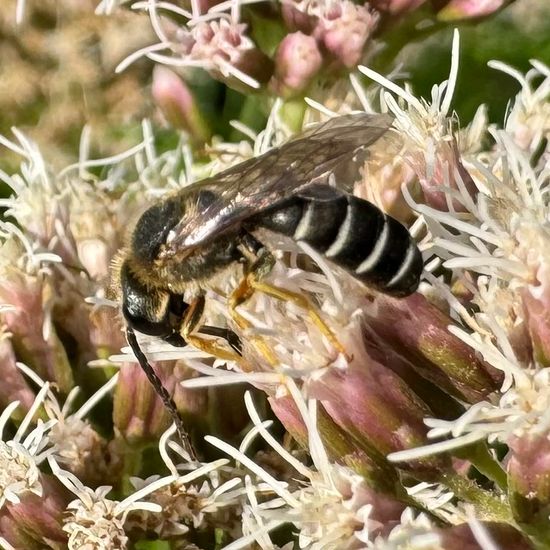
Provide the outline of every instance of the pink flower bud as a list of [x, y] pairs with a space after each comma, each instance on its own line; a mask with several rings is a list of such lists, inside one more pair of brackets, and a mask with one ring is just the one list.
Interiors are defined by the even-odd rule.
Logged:
[[84, 302], [83, 293], [67, 280], [60, 278], [55, 282], [55, 291], [56, 293], [55, 306], [53, 310], [53, 317], [55, 325], [62, 334], [71, 337], [74, 343], [72, 351], [72, 357], [73, 365], [79, 367], [86, 365], [88, 361], [93, 360], [97, 358], [96, 351], [93, 346], [90, 337], [90, 312], [92, 307]]
[[206, 14], [213, 7], [220, 3], [221, 3], [222, 0], [197, 0], [197, 5], [199, 9], [198, 10], [200, 14]]
[[[517, 530], [510, 526], [505, 524], [489, 522], [480, 522], [480, 526], [493, 543], [495, 548], [502, 550], [530, 550], [532, 547], [528, 540], [521, 535]], [[446, 550], [479, 550], [481, 547], [479, 542], [474, 535], [471, 526], [467, 523], [444, 529], [438, 529], [437, 532], [440, 537], [440, 547]]]
[[260, 84], [266, 83], [272, 75], [273, 69], [273, 63], [255, 44], [245, 33], [247, 25], [240, 23], [233, 23], [223, 19], [215, 21], [202, 21], [193, 26], [191, 30], [179, 34], [177, 51], [185, 59], [191, 60], [195, 66], [198, 61], [214, 77], [232, 87], [249, 92], [252, 85], [249, 81], [253, 79]]
[[540, 364], [546, 367], [550, 367], [550, 270], [547, 265], [543, 264], [538, 267], [536, 274], [537, 285], [532, 285], [522, 291], [523, 304], [527, 326], [530, 337], [533, 355], [534, 359]]
[[286, 0], [282, 3], [281, 12], [284, 22], [291, 31], [300, 31], [306, 34], [310, 34], [314, 31], [315, 26], [318, 21], [318, 17], [312, 13], [309, 13], [308, 7], [309, 7], [308, 3], [300, 0]]
[[70, 499], [68, 494], [57, 480], [51, 476], [43, 475], [41, 480], [44, 496], [39, 496], [29, 492], [22, 496], [18, 504], [7, 503], [0, 516], [0, 533], [13, 547], [28, 550], [39, 550], [44, 548], [44, 543], [48, 540], [48, 547], [55, 548], [62, 548], [67, 546], [67, 536], [62, 529], [66, 507]]
[[[23, 417], [26, 412], [34, 402], [35, 396], [33, 392], [29, 387], [20, 371], [16, 365], [16, 359], [9, 339], [6, 334], [0, 334], [0, 373], [2, 377], [2, 382], [0, 385], [0, 409], [3, 408], [13, 401], [19, 401], [21, 406], [16, 409], [13, 414], [13, 418], [18, 420]], [[16, 415], [20, 414], [20, 418]]]
[[[378, 449], [364, 441], [358, 441], [353, 438], [335, 422], [323, 408], [319, 407], [317, 419], [317, 429], [330, 460], [347, 466], [364, 477], [372, 487], [385, 493], [392, 495], [398, 485], [398, 475], [393, 465], [387, 462], [385, 458]], [[289, 396], [275, 398], [270, 396], [269, 401], [273, 411], [290, 435], [305, 449], [309, 449], [308, 432], [306, 426], [293, 398]]]
[[426, 0], [371, 0], [369, 3], [372, 7], [382, 12], [388, 13], [392, 15], [401, 15], [415, 10], [423, 4], [424, 4]]
[[[320, 401], [331, 418], [341, 428], [354, 440], [365, 443], [385, 456], [391, 453], [427, 444], [426, 435], [427, 429], [423, 421], [430, 411], [426, 406], [407, 386], [402, 379], [389, 369], [372, 360], [366, 364], [351, 366], [343, 370], [331, 369], [321, 379], [311, 382], [308, 386], [309, 394]], [[448, 466], [445, 460], [437, 456], [410, 463], [409, 467], [419, 470], [434, 469], [440, 471]], [[408, 465], [401, 463], [401, 467]]]
[[122, 328], [122, 321], [120, 313], [117, 309], [109, 307], [100, 307], [89, 312], [89, 337], [93, 348], [97, 357], [107, 359], [111, 355], [118, 352], [125, 344]]
[[367, 41], [378, 23], [378, 15], [370, 11], [367, 4], [360, 6], [354, 4], [348, 0], [344, 0], [340, 2], [330, 2], [320, 10], [319, 19], [313, 35], [323, 43], [328, 52], [347, 68], [353, 68], [358, 64], [362, 57]]
[[157, 65], [153, 72], [152, 95], [167, 120], [173, 127], [187, 132], [195, 142], [202, 143], [206, 142], [210, 136], [210, 131], [201, 113], [191, 92], [185, 83], [176, 73], [165, 67]]
[[450, 0], [445, 7], [438, 12], [437, 19], [444, 21], [452, 21], [460, 19], [469, 19], [487, 16], [498, 10], [505, 4], [505, 0]]
[[280, 44], [275, 55], [275, 73], [271, 83], [276, 92], [279, 96], [286, 97], [299, 94], [305, 91], [312, 79], [319, 70], [322, 64], [322, 57], [315, 39], [300, 32], [296, 32], [286, 36]]
[[[119, 379], [115, 393], [113, 416], [115, 425], [120, 434], [132, 444], [143, 441], [158, 439], [167, 428], [172, 420], [165, 406], [139, 365], [135, 364], [124, 364], [120, 370]], [[169, 361], [151, 363], [167, 391], [171, 395], [179, 412], [185, 417], [192, 418], [194, 427], [200, 426], [200, 422], [207, 418], [207, 399], [205, 391], [194, 389], [184, 389], [177, 383], [189, 376], [187, 369]]]
[[74, 386], [72, 371], [64, 348], [56, 333], [51, 320], [48, 316], [53, 298], [54, 289], [49, 281], [45, 279], [26, 274], [14, 268], [0, 283], [0, 302], [14, 306], [2, 312], [2, 319], [12, 336], [12, 345], [18, 358], [36, 371], [43, 379], [57, 383], [61, 391], [67, 392]]
[[512, 496], [512, 506], [516, 519], [523, 523], [529, 523], [533, 521], [540, 521], [541, 516], [547, 518], [550, 512], [550, 439], [547, 432], [539, 433], [526, 433], [520, 436], [513, 436], [507, 441], [510, 451], [507, 467], [509, 483]]
[[376, 297], [376, 306], [365, 320], [374, 333], [369, 337], [373, 348], [380, 348], [380, 340], [408, 361], [419, 374], [440, 388], [468, 402], [474, 403], [481, 400], [498, 388], [502, 376], [482, 361], [470, 347], [448, 331], [448, 326], [454, 324], [451, 318], [428, 301], [419, 293], [403, 299], [396, 299], [381, 295]]
[[299, 444], [305, 448], [307, 448], [308, 435], [306, 426], [293, 398], [289, 396], [282, 397], [270, 397], [269, 400], [271, 407], [277, 418], [281, 421], [285, 428]]
[[[448, 193], [441, 187], [450, 187], [457, 190], [456, 178], [460, 176], [461, 182], [472, 197], [477, 196], [477, 188], [470, 174], [463, 165], [456, 141], [441, 141], [429, 145], [434, 148], [420, 151], [417, 149], [403, 153], [405, 158], [417, 175], [424, 195], [424, 202], [429, 205], [441, 211], [448, 211]], [[461, 212], [465, 210], [465, 206], [458, 200], [453, 200], [452, 203], [455, 210]]]

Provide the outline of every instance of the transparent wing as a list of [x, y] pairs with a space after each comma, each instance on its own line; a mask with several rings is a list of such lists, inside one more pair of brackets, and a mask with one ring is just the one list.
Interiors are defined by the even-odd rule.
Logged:
[[[328, 181], [329, 175], [342, 163], [348, 162], [360, 151], [365, 149], [384, 135], [394, 120], [390, 115], [371, 115], [362, 113], [336, 117], [305, 131], [296, 138], [277, 148], [271, 150], [259, 157], [246, 161], [212, 177], [195, 184], [215, 192], [217, 199], [191, 220], [177, 225], [171, 233], [164, 252], [168, 256], [197, 245], [239, 224], [245, 219], [298, 193], [313, 184]], [[337, 182], [339, 186], [346, 185], [346, 182]], [[347, 182], [350, 187], [354, 182]]]

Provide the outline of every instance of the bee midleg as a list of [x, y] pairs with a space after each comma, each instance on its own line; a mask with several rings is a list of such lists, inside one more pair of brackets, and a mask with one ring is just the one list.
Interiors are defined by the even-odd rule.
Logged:
[[[264, 250], [250, 269], [235, 291], [231, 295], [229, 301], [229, 309], [233, 318], [241, 328], [250, 328], [250, 323], [237, 312], [236, 308], [250, 298], [254, 292], [261, 292], [271, 297], [284, 301], [289, 301], [294, 303], [306, 311], [312, 321], [338, 351], [345, 354], [345, 349], [308, 299], [302, 295], [263, 281], [263, 278], [271, 271], [275, 260], [269, 251]], [[272, 356], [272, 352], [268, 353]]]
[[[258, 256], [256, 260], [246, 271], [245, 275], [238, 286], [230, 295], [228, 301], [228, 310], [233, 320], [242, 331], [246, 331], [253, 328], [252, 324], [243, 316], [235, 309], [250, 298], [254, 294], [254, 289], [250, 282], [250, 276], [253, 272], [256, 266], [263, 272], [269, 271], [274, 264], [275, 260], [269, 251], [264, 247], [256, 247]], [[278, 362], [276, 357], [268, 346], [260, 336], [253, 335], [248, 338], [256, 348], [265, 358], [271, 366], [276, 366]], [[252, 242], [259, 243], [251, 234]]]
[[423, 267], [422, 257], [414, 241], [404, 226], [369, 202], [326, 185], [316, 185], [299, 194], [256, 215], [253, 222], [257, 225], [288, 236], [297, 241], [304, 241], [326, 257], [330, 261], [348, 271], [353, 277], [367, 285], [392, 295], [403, 296], [415, 291], [419, 283]]
[[204, 311], [205, 297], [201, 295], [192, 302], [187, 309], [183, 318], [180, 328], [180, 333], [184, 340], [198, 349], [223, 360], [238, 361], [242, 358], [240, 355], [221, 346], [214, 340], [205, 339], [193, 332], [199, 326]]

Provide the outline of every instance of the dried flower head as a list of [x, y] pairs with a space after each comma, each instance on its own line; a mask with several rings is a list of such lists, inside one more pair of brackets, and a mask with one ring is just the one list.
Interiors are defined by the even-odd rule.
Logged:
[[92, 550], [115, 550], [126, 547], [128, 540], [124, 528], [127, 516], [133, 510], [149, 510], [155, 512], [162, 512], [160, 506], [138, 500], [156, 489], [170, 483], [174, 479], [171, 477], [163, 478], [150, 485], [146, 488], [136, 492], [126, 499], [119, 502], [106, 498], [107, 494], [111, 491], [111, 487], [104, 486], [93, 490], [83, 485], [78, 478], [69, 472], [62, 470], [53, 458], [49, 457], [49, 464], [54, 474], [77, 498], [68, 505], [69, 514], [65, 519], [64, 531], [68, 533], [69, 537], [68, 546], [70, 550], [79, 550], [84, 548]]

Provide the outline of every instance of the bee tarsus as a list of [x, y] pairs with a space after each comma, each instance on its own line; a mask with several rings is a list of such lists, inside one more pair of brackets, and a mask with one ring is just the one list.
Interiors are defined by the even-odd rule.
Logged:
[[204, 325], [197, 331], [200, 333], [220, 338], [226, 340], [230, 347], [240, 356], [242, 356], [242, 344], [240, 339], [235, 332], [229, 329]]

